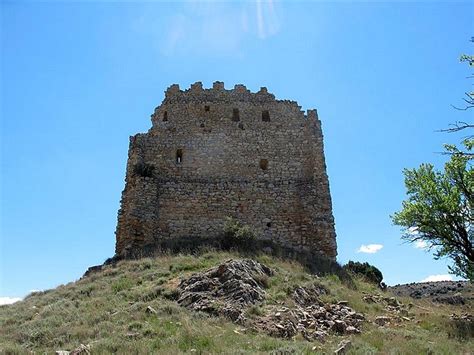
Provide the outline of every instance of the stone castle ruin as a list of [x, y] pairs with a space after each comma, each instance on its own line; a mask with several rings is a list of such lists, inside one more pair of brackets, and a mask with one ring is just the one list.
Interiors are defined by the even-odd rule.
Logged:
[[182, 238], [216, 238], [222, 235], [226, 218], [231, 217], [252, 228], [259, 237], [291, 248], [320, 252], [334, 259], [337, 255], [334, 222], [323, 148], [321, 125], [316, 110], [308, 110], [306, 115], [295, 101], [278, 100], [264, 88], [253, 94], [244, 85], [237, 85], [231, 90], [225, 90], [223, 82], [215, 82], [212, 89], [204, 89], [198, 81], [183, 92], [178, 85], [171, 85], [165, 92], [165, 99], [152, 115], [152, 128], [146, 133], [137, 134], [130, 139], [125, 188], [123, 192], [116, 231], [116, 255], [123, 257], [156, 249], [163, 241]]

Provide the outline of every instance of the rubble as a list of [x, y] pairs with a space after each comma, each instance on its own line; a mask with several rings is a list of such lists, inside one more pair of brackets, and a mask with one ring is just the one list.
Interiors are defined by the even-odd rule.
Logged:
[[450, 318], [453, 320], [461, 320], [470, 322], [474, 322], [474, 315], [466, 313], [458, 315], [456, 314], [451, 314]]
[[296, 303], [295, 307], [288, 307], [270, 308], [266, 310], [267, 315], [258, 318], [255, 322], [256, 329], [277, 337], [290, 338], [294, 336], [298, 333], [302, 334], [304, 338], [310, 341], [323, 341], [326, 336], [330, 333], [334, 333], [339, 335], [346, 334], [355, 334], [360, 333], [360, 326], [365, 319], [364, 315], [356, 312], [349, 307], [343, 304], [324, 304], [319, 298], [312, 304], [301, 301], [309, 299], [299, 297], [303, 294], [311, 294], [315, 290], [314, 286], [309, 288], [299, 287], [293, 293], [293, 297]]
[[[366, 294], [363, 296], [363, 300], [368, 303], [377, 303], [385, 306], [385, 311], [391, 316], [380, 316], [375, 319], [375, 323], [382, 326], [386, 323], [392, 321], [411, 321], [409, 310], [413, 305], [408, 303], [408, 305], [404, 304], [394, 297], [387, 297], [382, 295], [376, 294]], [[386, 320], [382, 320], [386, 318]]]
[[247, 319], [244, 312], [249, 306], [260, 303], [264, 300], [266, 293], [263, 286], [263, 280], [273, 274], [272, 270], [264, 265], [252, 260], [228, 260], [223, 264], [202, 273], [197, 273], [182, 281], [178, 287], [178, 303], [182, 306], [192, 310], [205, 312], [215, 315], [226, 317], [237, 323], [279, 338], [291, 338], [299, 334], [309, 341], [323, 341], [330, 333], [339, 335], [360, 333], [360, 327], [365, 318], [363, 314], [356, 312], [347, 305], [348, 301], [343, 301], [333, 304], [323, 302], [319, 297], [330, 292], [324, 287], [316, 283], [306, 287], [298, 286], [290, 293], [294, 302], [291, 306], [280, 304], [263, 306], [263, 314], [251, 319]]

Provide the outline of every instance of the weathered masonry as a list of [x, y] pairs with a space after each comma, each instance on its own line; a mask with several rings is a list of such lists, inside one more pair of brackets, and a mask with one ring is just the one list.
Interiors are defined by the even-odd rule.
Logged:
[[215, 82], [212, 89], [204, 89], [199, 81], [183, 92], [177, 84], [169, 87], [165, 93], [165, 99], [152, 115], [152, 127], [147, 133], [131, 136], [125, 186], [123, 191], [116, 233], [116, 254], [123, 257], [152, 249], [165, 239], [215, 237], [222, 235], [225, 218], [229, 216], [251, 226], [261, 238], [267, 238], [286, 246], [321, 252], [332, 258], [337, 257], [336, 241], [330, 194], [323, 149], [323, 138], [316, 110], [302, 111], [295, 101], [278, 100], [264, 88], [253, 94], [242, 85], [237, 85], [231, 90], [225, 90], [223, 82]]

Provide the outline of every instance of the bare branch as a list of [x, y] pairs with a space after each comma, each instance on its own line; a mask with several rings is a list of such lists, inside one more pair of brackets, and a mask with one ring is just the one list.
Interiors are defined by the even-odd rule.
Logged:
[[453, 105], [451, 105], [454, 109], [459, 110], [465, 111], [469, 109], [474, 107], [474, 105], [467, 106], [463, 108], [460, 108]]
[[[442, 129], [437, 131], [438, 132], [446, 132], [450, 133], [457, 132], [463, 130], [467, 128], [474, 128], [474, 124], [472, 124], [465, 122], [461, 121], [457, 121], [453, 124], [448, 125], [450, 126], [450, 127], [446, 129]], [[459, 109], [462, 110], [467, 110], [465, 109]]]

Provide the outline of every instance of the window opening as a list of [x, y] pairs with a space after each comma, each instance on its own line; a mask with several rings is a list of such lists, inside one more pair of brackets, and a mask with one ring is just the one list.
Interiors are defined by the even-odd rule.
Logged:
[[176, 153], [176, 162], [177, 164], [181, 164], [183, 159], [183, 151], [182, 149], [178, 149]]
[[205, 110], [206, 112], [210, 111], [210, 106], [206, 105], [205, 106]]
[[263, 170], [267, 170], [268, 168], [268, 160], [266, 159], [261, 159], [260, 162], [260, 168]]
[[263, 112], [262, 110], [262, 121], [266, 122], [270, 122], [270, 117], [269, 112], [268, 110], [264, 110]]
[[234, 108], [233, 110], [232, 121], [235, 121], [236, 122], [240, 121], [239, 110], [240, 109]]
[[168, 121], [168, 114], [166, 110], [163, 115], [163, 121]]

